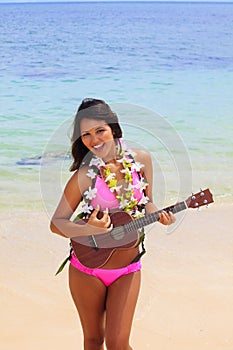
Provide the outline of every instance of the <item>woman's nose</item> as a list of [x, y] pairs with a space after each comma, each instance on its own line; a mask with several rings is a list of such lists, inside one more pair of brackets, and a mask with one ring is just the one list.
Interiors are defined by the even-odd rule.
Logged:
[[93, 134], [95, 135], [92, 135], [92, 137], [91, 142], [93, 146], [94, 144], [94, 146], [98, 144], [99, 143], [99, 139], [97, 135]]

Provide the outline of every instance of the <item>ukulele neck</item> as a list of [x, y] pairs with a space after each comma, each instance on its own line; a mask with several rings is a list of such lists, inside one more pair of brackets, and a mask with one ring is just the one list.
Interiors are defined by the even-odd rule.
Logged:
[[185, 201], [183, 201], [176, 204], [165, 208], [156, 212], [151, 213], [145, 216], [135, 220], [133, 220], [126, 224], [124, 226], [126, 232], [130, 232], [136, 230], [153, 223], [159, 220], [159, 215], [162, 211], [171, 212], [174, 214], [175, 214], [186, 209], [187, 209], [187, 205]]

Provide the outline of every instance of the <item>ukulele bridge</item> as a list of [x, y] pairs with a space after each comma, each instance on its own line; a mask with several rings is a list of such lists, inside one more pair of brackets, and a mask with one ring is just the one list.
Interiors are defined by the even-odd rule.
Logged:
[[97, 251], [99, 249], [96, 241], [94, 235], [90, 235], [92, 236], [89, 236], [89, 240], [90, 246], [96, 250]]

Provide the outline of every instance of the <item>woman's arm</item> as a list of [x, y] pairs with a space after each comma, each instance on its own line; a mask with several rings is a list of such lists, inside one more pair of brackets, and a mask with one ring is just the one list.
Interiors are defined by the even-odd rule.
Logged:
[[71, 238], [78, 236], [85, 235], [89, 235], [107, 232], [111, 230], [110, 222], [110, 218], [107, 211], [106, 211], [101, 219], [97, 219], [99, 208], [97, 207], [93, 212], [86, 224], [77, 224], [69, 220], [78, 206], [82, 199], [82, 194], [91, 184], [90, 179], [86, 175], [86, 170], [87, 169], [83, 168], [78, 171], [74, 173], [68, 182], [66, 186], [61, 199], [55, 211], [51, 220], [50, 227], [51, 231], [55, 233], [64, 237]]

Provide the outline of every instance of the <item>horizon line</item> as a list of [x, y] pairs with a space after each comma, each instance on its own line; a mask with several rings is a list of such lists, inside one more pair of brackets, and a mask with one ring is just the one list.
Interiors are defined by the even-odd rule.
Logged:
[[69, 1], [61, 0], [40, 0], [32, 1], [28, 0], [22, 1], [23, 0], [17, 1], [2, 1], [0, 0], [0, 4], [22, 4], [29, 3], [27, 4], [45, 3], [49, 4], [50, 3], [94, 3], [92, 2], [101, 3], [131, 3], [135, 2], [148, 3], [196, 3], [213, 3], [226, 4], [233, 3], [233, 0], [222, 0], [224, 1], [218, 0], [67, 0]]

